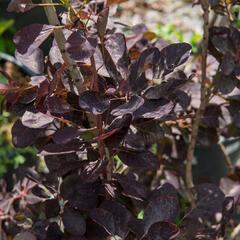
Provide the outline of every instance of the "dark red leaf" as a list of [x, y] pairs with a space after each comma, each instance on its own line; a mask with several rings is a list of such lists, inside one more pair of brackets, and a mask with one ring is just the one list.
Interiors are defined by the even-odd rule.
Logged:
[[27, 26], [26, 26], [20, 30], [14, 35], [14, 39], [13, 40], [15, 44], [16, 48], [19, 53], [23, 55], [27, 53], [27, 54], [31, 55], [33, 52], [35, 50], [45, 41], [54, 30], [54, 26], [41, 24], [31, 24]]
[[221, 230], [221, 235], [224, 236], [225, 234], [225, 230], [226, 226], [229, 222], [233, 214], [234, 208], [234, 198], [232, 197], [226, 197], [223, 203], [222, 212]]
[[67, 52], [70, 57], [77, 61], [81, 61], [84, 62], [90, 58], [94, 53], [97, 46], [97, 39], [92, 37], [85, 37], [83, 31], [79, 30], [70, 35], [66, 42], [65, 47]]
[[86, 231], [86, 224], [85, 220], [81, 214], [77, 211], [70, 208], [65, 207], [64, 210], [62, 217], [63, 223], [66, 229], [70, 234], [75, 235], [84, 235]]
[[152, 153], [149, 151], [137, 152], [131, 151], [125, 150], [127, 151], [120, 151], [118, 154], [118, 155], [122, 162], [130, 167], [134, 168], [153, 169], [158, 169], [160, 165], [160, 163], [156, 156]]

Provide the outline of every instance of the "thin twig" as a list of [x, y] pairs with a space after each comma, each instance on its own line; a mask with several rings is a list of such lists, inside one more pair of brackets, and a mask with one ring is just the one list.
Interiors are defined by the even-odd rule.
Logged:
[[[189, 189], [193, 187], [192, 170], [192, 162], [194, 154], [194, 151], [197, 139], [200, 122], [205, 109], [207, 100], [206, 97], [206, 92], [205, 88], [206, 78], [207, 57], [207, 53], [209, 34], [209, 4], [208, 0], [203, 0], [201, 1], [200, 1], [204, 12], [203, 14], [204, 26], [203, 24], [204, 32], [202, 46], [202, 60], [201, 69], [202, 73], [201, 78], [201, 101], [199, 109], [197, 110], [196, 117], [195, 121], [193, 123], [191, 137], [190, 142], [187, 153], [187, 162], [185, 176], [186, 174], [186, 182], [187, 186]], [[193, 200], [190, 196], [192, 205], [194, 204]]]
[[[63, 59], [66, 64], [67, 67], [70, 72], [71, 77], [73, 82], [77, 89], [79, 94], [84, 90], [82, 86], [84, 79], [80, 71], [77, 66], [76, 62], [67, 55], [65, 50], [65, 46], [66, 40], [64, 35], [62, 29], [56, 29], [58, 30], [54, 31], [54, 36]], [[54, 26], [58, 26], [61, 24], [60, 23], [57, 16], [56, 9], [54, 5], [47, 5], [49, 6], [44, 6], [44, 8], [49, 24]], [[42, 0], [42, 3], [45, 4], [49, 3], [52, 4], [52, 0]]]
[[225, 147], [222, 142], [221, 143], [219, 140], [218, 145], [224, 156], [225, 161], [228, 168], [228, 172], [229, 174], [233, 173], [233, 166], [230, 158], [226, 151]]

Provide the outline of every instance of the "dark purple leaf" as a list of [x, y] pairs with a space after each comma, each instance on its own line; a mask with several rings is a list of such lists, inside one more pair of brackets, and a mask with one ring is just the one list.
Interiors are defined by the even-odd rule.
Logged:
[[100, 101], [98, 96], [96, 92], [84, 91], [86, 92], [81, 93], [81, 95], [79, 97], [79, 104], [81, 108], [85, 110], [94, 114], [95, 115], [103, 114], [108, 109], [110, 105], [108, 101]]
[[65, 207], [64, 210], [62, 217], [63, 223], [66, 229], [70, 234], [75, 235], [84, 235], [86, 231], [86, 224], [85, 220], [81, 214], [77, 211], [70, 208]]
[[221, 64], [221, 69], [223, 74], [227, 76], [231, 74], [234, 71], [235, 65], [232, 55], [230, 52], [227, 52], [224, 56], [223, 60]]
[[41, 129], [33, 129], [26, 127], [22, 124], [21, 120], [17, 120], [14, 124], [12, 128], [12, 142], [15, 147], [18, 147], [23, 148], [31, 145], [35, 142], [39, 135], [41, 131]]
[[143, 105], [144, 101], [144, 99], [138, 96], [132, 96], [130, 100], [126, 103], [116, 108], [111, 111], [111, 114], [115, 116], [120, 116], [128, 113], [132, 113], [138, 109], [139, 107]]
[[77, 128], [73, 127], [64, 127], [64, 128], [57, 130], [53, 136], [53, 139], [56, 144], [63, 144], [67, 143], [80, 136], [88, 131], [88, 129]]
[[149, 202], [144, 212], [144, 216], [143, 220], [145, 225], [145, 232], [147, 232], [150, 226], [155, 223], [160, 221], [173, 222], [176, 218], [178, 215], [179, 210], [179, 206], [178, 199], [174, 197], [170, 196], [160, 196], [159, 198], [155, 198]]
[[169, 101], [165, 99], [162, 99], [158, 100], [145, 100], [145, 103], [132, 114], [136, 117], [150, 118], [159, 119], [160, 119], [167, 116], [172, 110], [174, 106], [173, 102]]
[[229, 52], [234, 53], [234, 51], [233, 47], [232, 42], [229, 38], [216, 35], [215, 35], [211, 37], [211, 41], [214, 46], [218, 52], [219, 51], [221, 54], [225, 54], [224, 55], [228, 53]]
[[103, 58], [105, 65], [105, 67], [110, 77], [111, 77], [115, 84], [116, 85], [120, 84], [122, 81], [122, 77], [119, 71], [118, 71], [116, 63], [113, 60], [112, 56], [108, 50], [104, 47], [104, 49], [102, 51]]
[[220, 90], [222, 94], [227, 94], [231, 93], [236, 86], [238, 82], [238, 81], [233, 74], [227, 76], [222, 73], [222, 75], [220, 72], [220, 78], [219, 76], [218, 82], [219, 90]]
[[84, 34], [82, 30], [79, 30], [71, 34], [67, 40], [65, 45], [66, 51], [70, 57], [77, 61], [85, 62], [87, 60], [93, 55], [97, 46], [97, 39], [92, 37], [85, 37]]
[[156, 156], [152, 153], [149, 151], [137, 152], [125, 150], [126, 151], [120, 151], [118, 154], [118, 155], [122, 162], [130, 167], [134, 168], [153, 169], [158, 169], [160, 165], [160, 163]]
[[147, 194], [147, 190], [145, 186], [139, 182], [134, 179], [130, 177], [118, 174], [115, 174], [114, 177], [116, 177], [117, 180], [123, 189], [124, 196], [125, 195], [129, 197], [132, 198], [139, 200], [146, 199]]
[[101, 173], [105, 172], [108, 163], [107, 159], [102, 159], [104, 160], [97, 160], [93, 162], [88, 162], [90, 163], [85, 166], [80, 175], [81, 180], [83, 183], [92, 182], [96, 181], [98, 177], [99, 177]]
[[15, 240], [27, 240], [25, 239], [32, 240], [36, 240], [38, 239], [34, 236], [35, 235], [29, 232], [25, 231], [20, 233], [19, 233], [12, 239]]
[[142, 136], [144, 140], [145, 146], [149, 147], [151, 146], [158, 141], [164, 137], [164, 133], [163, 130], [160, 125], [158, 121], [154, 120], [150, 120], [152, 121], [148, 121], [140, 123], [136, 125], [139, 132]]
[[76, 175], [70, 175], [66, 177], [61, 185], [61, 191], [62, 197], [66, 200], [68, 200], [70, 205], [74, 207], [82, 210], [86, 210], [95, 208], [97, 205], [97, 196], [94, 189], [94, 184], [92, 183], [81, 183], [81, 179], [80, 176]]
[[143, 72], [139, 77], [130, 82], [130, 87], [133, 92], [139, 92], [143, 90], [147, 85], [147, 81], [145, 72]]
[[200, 127], [198, 133], [198, 137], [197, 139], [198, 143], [199, 143], [204, 146], [213, 146], [217, 144], [219, 140], [219, 135], [216, 128], [210, 127]]
[[40, 156], [57, 155], [65, 154], [74, 152], [79, 151], [82, 145], [81, 141], [77, 140], [79, 139], [75, 139], [65, 144], [58, 144], [50, 143], [43, 147], [39, 153], [38, 155]]
[[178, 201], [178, 199], [177, 192], [175, 188], [172, 184], [168, 183], [166, 183], [162, 185], [152, 191], [149, 196], [149, 200], [151, 201], [155, 199], [158, 199], [160, 197], [164, 197], [175, 198], [176, 201]]
[[35, 129], [40, 128], [46, 128], [49, 124], [53, 122], [54, 118], [52, 117], [47, 116], [47, 115], [40, 112], [35, 113], [33, 112], [26, 111], [23, 116], [22, 119], [22, 124], [26, 127]]
[[206, 126], [214, 128], [219, 127], [219, 118], [221, 115], [221, 110], [219, 106], [214, 104], [209, 104], [205, 109], [205, 111], [203, 115], [203, 123], [207, 125]]
[[133, 88], [136, 83], [137, 85], [137, 80], [143, 72], [145, 66], [149, 64], [149, 65], [158, 64], [161, 58], [162, 60], [162, 56], [161, 54], [157, 48], [149, 48], [142, 52], [140, 56], [136, 62], [131, 66], [131, 70], [130, 74], [128, 78], [128, 83], [131, 88]]
[[54, 97], [48, 97], [46, 101], [46, 106], [47, 104], [48, 109], [51, 113], [55, 113], [60, 114], [67, 113], [75, 110], [74, 109], [69, 103], [62, 101], [64, 100], [58, 97], [52, 96]]
[[235, 49], [236, 50], [238, 50], [240, 47], [240, 34], [239, 30], [231, 26], [230, 29], [230, 36], [233, 42]]
[[7, 11], [10, 12], [24, 12], [28, 11], [34, 7], [33, 2], [32, 4], [32, 0], [11, 0], [11, 1], [8, 5]]
[[159, 99], [163, 97], [167, 97], [168, 95], [176, 90], [180, 89], [178, 88], [180, 87], [187, 82], [187, 78], [184, 72], [180, 71], [178, 71], [170, 76], [167, 80], [163, 82], [159, 85], [149, 88], [145, 93], [145, 97], [148, 99]]
[[13, 40], [15, 44], [16, 48], [19, 53], [23, 55], [27, 53], [30, 55], [45, 41], [54, 30], [54, 26], [41, 24], [31, 24], [27, 26], [26, 26], [20, 30], [14, 35], [14, 39]]
[[224, 236], [225, 234], [225, 230], [226, 226], [229, 222], [233, 214], [234, 208], [234, 198], [232, 197], [226, 197], [223, 203], [222, 209], [222, 213], [221, 230], [221, 235]]
[[104, 201], [100, 207], [112, 213], [114, 220], [115, 225], [115, 229], [116, 233], [115, 234], [125, 239], [129, 231], [129, 223], [133, 217], [132, 216], [131, 214], [124, 206], [117, 202], [111, 201]]
[[126, 79], [128, 74], [128, 68], [130, 61], [127, 50], [126, 44], [126, 40], [124, 35], [120, 33], [114, 33], [107, 39], [105, 43], [105, 47], [111, 55], [112, 59], [116, 65], [119, 72], [120, 72], [123, 79]]
[[160, 221], [160, 222], [154, 223], [149, 229], [143, 240], [169, 240], [174, 238], [178, 235], [180, 231], [176, 224]]
[[44, 203], [45, 207], [45, 213], [47, 218], [50, 218], [57, 217], [60, 211], [60, 207], [57, 199], [48, 199], [50, 200], [46, 200]]
[[190, 44], [186, 43], [174, 43], [176, 44], [171, 44], [164, 48], [161, 52], [164, 56], [164, 75], [165, 75], [172, 72], [176, 67], [181, 65], [186, 62], [190, 55], [190, 53], [192, 48]]
[[94, 221], [105, 229], [110, 235], [114, 235], [115, 233], [115, 224], [113, 214], [109, 211], [102, 208], [96, 208], [92, 210], [89, 215], [92, 219]]
[[34, 49], [30, 55], [28, 52], [24, 54], [21, 54], [17, 51], [15, 51], [15, 55], [16, 59], [20, 62], [30, 70], [34, 73], [39, 75], [43, 74], [44, 70], [44, 55], [41, 49], [39, 48]]
[[109, 8], [106, 8], [102, 11], [101, 11], [98, 17], [97, 22], [97, 26], [96, 24], [97, 28], [99, 37], [101, 40], [102, 41], [104, 40], [104, 36], [105, 34], [108, 21], [109, 12]]
[[224, 201], [224, 195], [217, 185], [206, 183], [202, 184], [199, 184], [194, 187], [194, 189], [197, 193], [196, 208], [191, 211], [190, 216], [199, 217], [206, 219], [213, 217], [216, 212], [221, 212], [222, 208], [222, 205]]

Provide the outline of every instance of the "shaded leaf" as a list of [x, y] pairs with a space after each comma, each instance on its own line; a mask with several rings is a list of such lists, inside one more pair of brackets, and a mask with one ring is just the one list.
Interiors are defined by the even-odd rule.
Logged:
[[110, 105], [109, 102], [105, 101], [100, 101], [96, 92], [84, 91], [86, 92], [81, 93], [79, 97], [79, 104], [81, 108], [96, 115], [102, 114], [108, 109]]
[[219, 90], [220, 90], [222, 94], [227, 94], [231, 93], [237, 84], [238, 82], [234, 75], [229, 75], [227, 76], [223, 74], [220, 74], [219, 81], [218, 79], [219, 83], [218, 81]]
[[28, 111], [26, 111], [23, 116], [22, 119], [22, 123], [25, 127], [34, 128], [34, 129], [39, 128], [44, 128], [48, 126], [49, 124], [53, 122], [54, 118], [47, 116], [47, 115], [40, 112], [36, 112], [36, 113]]
[[73, 127], [65, 127], [56, 131], [53, 136], [53, 139], [56, 144], [65, 144], [74, 139], [89, 131], [88, 129], [77, 128]]
[[66, 177], [61, 185], [61, 189], [60, 189], [62, 197], [66, 200], [68, 200], [71, 206], [75, 207], [82, 210], [87, 210], [95, 208], [97, 205], [97, 196], [94, 189], [94, 184], [92, 183], [81, 183], [81, 179], [80, 176], [76, 175], [70, 175]]
[[83, 32], [82, 30], [78, 30], [70, 35], [67, 40], [65, 45], [66, 51], [71, 58], [77, 61], [81, 61], [83, 62], [89, 59], [94, 53], [97, 46], [97, 39], [92, 37], [85, 37]]
[[60, 211], [60, 207], [57, 199], [48, 199], [50, 200], [46, 200], [44, 203], [45, 205], [45, 209], [46, 217], [49, 218], [57, 217]]
[[146, 199], [147, 194], [147, 190], [145, 186], [139, 182], [132, 178], [131, 177], [118, 174], [115, 174], [114, 176], [120, 184], [123, 189], [123, 193], [127, 196], [131, 198], [132, 198], [139, 200]]
[[62, 216], [63, 223], [66, 229], [70, 234], [75, 235], [84, 235], [86, 231], [86, 224], [85, 220], [81, 214], [77, 211], [67, 207], [65, 207]]
[[231, 74], [234, 71], [235, 65], [232, 55], [230, 52], [227, 52], [224, 56], [223, 60], [221, 64], [221, 69], [223, 74], [227, 76]]
[[26, 26], [20, 30], [15, 34], [13, 40], [15, 44], [16, 48], [16, 50], [22, 55], [27, 53], [30, 55], [46, 40], [53, 31], [54, 30], [54, 26], [41, 24], [31, 24], [27, 26]]
[[102, 208], [96, 208], [92, 210], [89, 215], [92, 219], [94, 221], [104, 228], [110, 235], [114, 235], [115, 233], [115, 224], [113, 214], [109, 211]]
[[127, 151], [120, 151], [118, 154], [118, 155], [122, 162], [130, 167], [134, 168], [153, 169], [158, 169], [160, 165], [160, 163], [156, 156], [152, 153], [149, 151], [137, 152], [131, 151], [125, 150]]
[[46, 235], [46, 239], [51, 240], [62, 240], [62, 233], [57, 223], [55, 222], [54, 222], [50, 224], [47, 230]]

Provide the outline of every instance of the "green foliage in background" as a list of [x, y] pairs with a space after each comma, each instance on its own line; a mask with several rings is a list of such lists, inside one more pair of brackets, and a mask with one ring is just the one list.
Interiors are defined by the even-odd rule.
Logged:
[[11, 136], [10, 131], [12, 126], [13, 118], [10, 114], [10, 113], [4, 111], [0, 116], [0, 177], [1, 177], [7, 172], [9, 165], [12, 165], [15, 169], [21, 164], [25, 163], [26, 159], [26, 155], [30, 156], [33, 160], [34, 159], [37, 153], [37, 149], [33, 147], [28, 147], [23, 149], [19, 148], [15, 148], [11, 143]]
[[12, 37], [15, 32], [16, 32], [16, 28], [14, 26], [14, 20], [12, 19], [9, 20], [7, 19], [0, 18], [0, 52], [9, 53], [7, 54], [14, 55], [15, 49], [15, 47], [12, 41]]
[[169, 43], [180, 42], [187, 42], [191, 44], [192, 46], [192, 52], [195, 53], [197, 52], [198, 46], [201, 40], [202, 36], [193, 32], [188, 35], [184, 34], [182, 30], [175, 28], [175, 26], [171, 23], [169, 23], [165, 25], [164, 26], [159, 23], [155, 32], [157, 34], [158, 38], [161, 38], [169, 42]]

